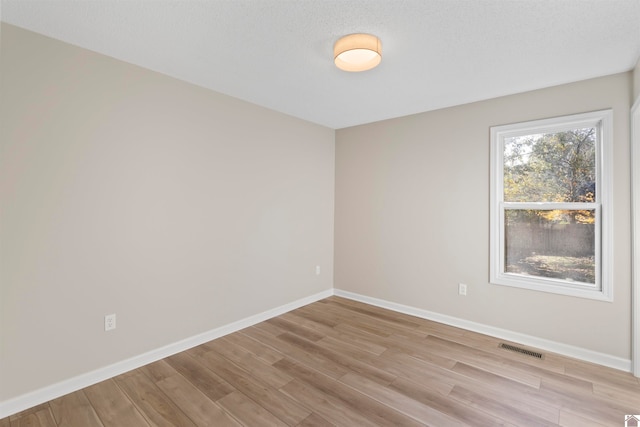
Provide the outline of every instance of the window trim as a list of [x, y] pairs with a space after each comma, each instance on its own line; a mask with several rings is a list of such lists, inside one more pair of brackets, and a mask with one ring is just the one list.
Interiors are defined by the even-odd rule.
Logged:
[[[490, 127], [490, 134], [490, 283], [500, 285], [613, 302], [613, 246], [612, 242], [613, 210], [612, 198], [613, 122], [613, 111], [609, 109], [605, 110]], [[596, 220], [599, 224], [599, 232], [596, 232], [596, 286], [575, 284], [562, 280], [527, 276], [504, 272], [505, 254], [504, 235], [505, 231], [504, 216], [505, 207], [517, 205], [522, 208], [543, 209], [551, 207], [560, 209], [564, 206], [573, 208], [589, 205], [589, 209], [596, 209]], [[504, 202], [503, 171], [504, 140], [509, 137], [541, 133], [553, 133], [582, 127], [594, 127], [598, 128], [596, 167], [596, 181], [598, 186], [595, 203], [524, 203]]]

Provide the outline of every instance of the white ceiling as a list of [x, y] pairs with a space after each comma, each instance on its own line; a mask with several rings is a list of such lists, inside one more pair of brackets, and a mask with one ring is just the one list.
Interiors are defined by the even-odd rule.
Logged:
[[[0, 17], [3, 21], [291, 115], [335, 129], [631, 70], [640, 56], [640, 0], [39, 0], [1, 0]], [[373, 33], [382, 39], [384, 59], [378, 68], [363, 73], [346, 73], [332, 65], [332, 45], [340, 36], [355, 32]]]

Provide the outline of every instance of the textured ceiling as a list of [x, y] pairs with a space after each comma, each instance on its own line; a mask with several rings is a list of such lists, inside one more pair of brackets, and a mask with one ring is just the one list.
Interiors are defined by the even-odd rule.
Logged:
[[[333, 128], [340, 128], [631, 70], [640, 56], [640, 0], [206, 0], [46, 0], [1, 0], [0, 17], [3, 21], [288, 114]], [[382, 38], [384, 59], [378, 68], [362, 73], [348, 73], [337, 69], [332, 62], [332, 45], [340, 36], [355, 32], [369, 32]]]

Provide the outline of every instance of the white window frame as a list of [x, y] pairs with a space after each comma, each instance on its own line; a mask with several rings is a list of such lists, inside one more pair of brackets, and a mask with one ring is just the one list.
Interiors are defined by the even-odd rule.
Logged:
[[[606, 301], [613, 301], [612, 236], [613, 215], [612, 208], [612, 179], [613, 113], [611, 109], [599, 111], [491, 127], [490, 131], [491, 142], [490, 239], [490, 283], [494, 284]], [[529, 203], [505, 202], [503, 185], [504, 147], [504, 140], [510, 137], [559, 132], [588, 127], [595, 127], [599, 133], [596, 139], [596, 203]], [[504, 211], [510, 209], [596, 209], [596, 255], [596, 285], [579, 284], [568, 281], [505, 272], [505, 234]]]

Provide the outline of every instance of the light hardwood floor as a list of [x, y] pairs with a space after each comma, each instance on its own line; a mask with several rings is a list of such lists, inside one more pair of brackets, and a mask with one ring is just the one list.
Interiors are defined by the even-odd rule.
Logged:
[[640, 382], [630, 374], [549, 353], [542, 360], [499, 348], [497, 339], [337, 297], [330, 297], [251, 327], [1, 420], [0, 427], [35, 426], [314, 426], [484, 426], [624, 426], [624, 414], [640, 414]]

